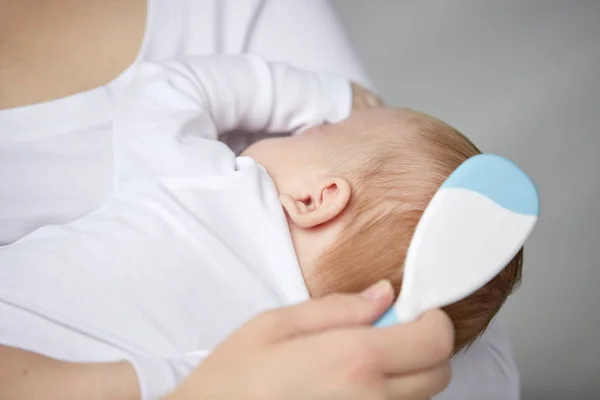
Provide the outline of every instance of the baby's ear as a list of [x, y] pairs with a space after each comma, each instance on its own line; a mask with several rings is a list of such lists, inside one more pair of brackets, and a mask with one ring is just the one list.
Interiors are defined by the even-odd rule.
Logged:
[[301, 195], [280, 194], [280, 201], [291, 222], [301, 228], [307, 229], [316, 227], [320, 225], [331, 221], [341, 214], [347, 206], [349, 202], [351, 194], [351, 187], [348, 181], [341, 177], [333, 177], [322, 180], [311, 192]]

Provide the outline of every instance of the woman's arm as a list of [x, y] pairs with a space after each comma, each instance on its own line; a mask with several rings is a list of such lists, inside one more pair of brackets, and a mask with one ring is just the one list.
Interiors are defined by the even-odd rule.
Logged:
[[219, 13], [220, 17], [219, 30], [221, 44], [217, 50], [228, 53], [241, 53], [248, 52], [260, 55], [270, 61], [287, 63], [297, 67], [317, 71], [338, 74], [373, 91], [373, 85], [355, 52], [333, 7], [328, 0], [251, 0], [242, 7], [235, 1], [223, 1], [218, 2], [222, 8]]
[[74, 398], [127, 400], [140, 398], [137, 375], [132, 365], [126, 362], [98, 363], [71, 363], [50, 358], [31, 352], [6, 346], [0, 344], [0, 398], [17, 400], [22, 399], [32, 400], [39, 399], [49, 400], [54, 399], [70, 399]]

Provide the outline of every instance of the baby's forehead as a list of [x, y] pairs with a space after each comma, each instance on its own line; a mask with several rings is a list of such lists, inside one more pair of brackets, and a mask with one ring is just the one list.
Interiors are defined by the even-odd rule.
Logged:
[[347, 121], [348, 125], [358, 127], [376, 129], [383, 131], [394, 129], [418, 129], [428, 125], [442, 122], [428, 115], [407, 109], [385, 109], [377, 109], [361, 110], [355, 111]]

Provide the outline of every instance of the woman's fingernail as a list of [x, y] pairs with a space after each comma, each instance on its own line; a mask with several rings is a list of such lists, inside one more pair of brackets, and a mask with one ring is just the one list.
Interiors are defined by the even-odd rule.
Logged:
[[371, 300], [376, 300], [386, 296], [392, 293], [393, 289], [391, 284], [389, 280], [381, 280], [368, 288], [360, 294], [365, 298]]

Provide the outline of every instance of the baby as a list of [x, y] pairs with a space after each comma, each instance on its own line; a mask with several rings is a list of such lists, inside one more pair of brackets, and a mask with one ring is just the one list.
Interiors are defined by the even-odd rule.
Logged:
[[[100, 209], [70, 224], [42, 228], [10, 246], [0, 248], [0, 343], [71, 361], [99, 361], [129, 360], [137, 370], [143, 398], [156, 398], [174, 387], [226, 336], [257, 313], [335, 292], [356, 292], [385, 277], [400, 291], [404, 257], [413, 231], [427, 203], [447, 176], [461, 163], [479, 150], [453, 128], [427, 115], [408, 110], [355, 110], [350, 117], [353, 90], [345, 79], [267, 63], [253, 56], [220, 56], [142, 65], [118, 110], [114, 125], [115, 191]], [[446, 309], [456, 326], [456, 349], [463, 349], [481, 334], [520, 279], [522, 256], [520, 252], [498, 276], [476, 293]], [[266, 139], [248, 147], [240, 158], [216, 138], [218, 134], [235, 130], [275, 133], [292, 132], [292, 136]]]

